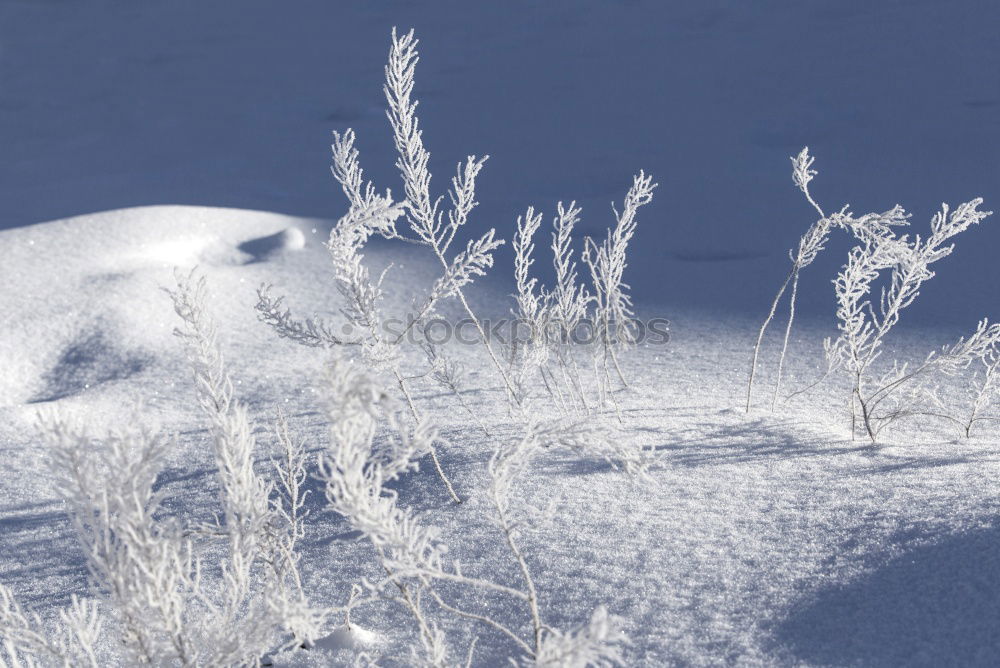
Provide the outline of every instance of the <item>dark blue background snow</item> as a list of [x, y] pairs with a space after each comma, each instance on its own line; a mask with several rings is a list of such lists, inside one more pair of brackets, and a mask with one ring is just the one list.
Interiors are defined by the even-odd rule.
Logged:
[[[786, 269], [785, 252], [815, 217], [791, 184], [788, 158], [807, 143], [818, 160], [814, 194], [829, 210], [850, 202], [858, 213], [904, 204], [919, 232], [942, 200], [954, 203], [980, 195], [1000, 210], [997, 157], [1000, 134], [1000, 6], [994, 2], [661, 2], [493, 2], [175, 1], [1, 0], [0, 5], [0, 228], [120, 207], [167, 203], [230, 206], [336, 218], [345, 206], [328, 173], [330, 131], [351, 126], [358, 132], [364, 167], [381, 186], [399, 189], [380, 87], [391, 27], [415, 27], [423, 49], [416, 91], [439, 192], [467, 153], [491, 154], [482, 176], [476, 225], [497, 227], [508, 239], [513, 219], [530, 203], [552, 212], [556, 201], [576, 199], [584, 205], [584, 233], [599, 233], [611, 220], [610, 201], [620, 201], [635, 170], [646, 169], [661, 183], [654, 204], [642, 213], [630, 278], [643, 300], [761, 316]], [[1000, 217], [962, 237], [956, 255], [944, 261], [910, 320], [970, 327], [979, 315], [1000, 316], [995, 244], [1000, 238]], [[805, 277], [804, 308], [830, 314], [832, 276], [845, 248], [836, 243]]]

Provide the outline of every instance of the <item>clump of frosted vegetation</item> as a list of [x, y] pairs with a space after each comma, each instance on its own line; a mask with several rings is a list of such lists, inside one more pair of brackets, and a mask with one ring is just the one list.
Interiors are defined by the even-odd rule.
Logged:
[[[932, 219], [928, 237], [895, 236], [892, 232], [863, 237], [861, 243], [853, 248], [835, 282], [839, 336], [824, 343], [830, 369], [847, 375], [851, 384], [852, 425], [857, 411], [866, 434], [874, 443], [883, 430], [900, 419], [923, 415], [934, 416], [941, 403], [933, 385], [935, 374], [950, 376], [989, 354], [1000, 340], [1000, 326], [983, 320], [969, 337], [929, 354], [917, 364], [893, 362], [888, 370], [877, 371], [874, 366], [884, 350], [886, 337], [899, 321], [902, 311], [915, 300], [923, 283], [934, 276], [931, 265], [950, 254], [955, 246], [948, 241], [991, 214], [977, 209], [983, 200], [977, 199], [958, 206], [953, 212], [946, 204]], [[873, 283], [885, 273], [889, 273], [888, 286], [882, 288], [877, 307], [868, 299]]]
[[[410, 390], [415, 379], [427, 377], [449, 391], [466, 413], [470, 412], [463, 396], [462, 368], [443, 349], [422, 337], [426, 325], [447, 301], [456, 300], [478, 333], [478, 341], [500, 389], [506, 395], [511, 414], [526, 420], [526, 406], [539, 379], [550, 402], [564, 413], [592, 416], [598, 407], [613, 403], [619, 421], [621, 417], [611, 374], [612, 366], [622, 386], [628, 386], [617, 356], [635, 343], [636, 330], [628, 287], [624, 280], [628, 246], [636, 230], [638, 209], [650, 202], [656, 184], [642, 172], [635, 177], [620, 213], [615, 209], [615, 224], [601, 243], [585, 238], [582, 259], [590, 271], [590, 287], [579, 278], [572, 242], [580, 208], [559, 204], [551, 243], [557, 284], [548, 292], [530, 274], [535, 235], [542, 217], [531, 208], [518, 223], [514, 240], [518, 332], [528, 329], [528, 336], [498, 352], [464, 293], [493, 266], [493, 253], [503, 242], [492, 228], [467, 242], [462, 250], [455, 252], [456, 237], [466, 228], [476, 207], [476, 181], [487, 157], [468, 156], [457, 168], [447, 195], [432, 196], [429, 158], [412, 94], [418, 54], [412, 31], [402, 36], [393, 31], [384, 90], [405, 198], [399, 200], [364, 179], [353, 130], [334, 133], [332, 171], [348, 202], [348, 211], [336, 224], [328, 241], [335, 282], [344, 302], [339, 309], [358, 335], [350, 339], [333, 334], [335, 326], [319, 318], [295, 318], [282, 296], [274, 296], [269, 285], [258, 289], [258, 316], [282, 337], [312, 347], [350, 351], [374, 371], [388, 374], [400, 393], [413, 420], [419, 424], [425, 416]], [[364, 247], [373, 235], [426, 248], [442, 271], [404, 320], [404, 331], [391, 333], [384, 304], [387, 292], [395, 287], [390, 269], [373, 278], [364, 262]], [[650, 453], [637, 449], [605, 447], [609, 439], [601, 437], [589, 451], [628, 471], [646, 470], [652, 462]], [[584, 377], [573, 338], [583, 321], [592, 322], [591, 375]], [[439, 457], [433, 442], [425, 451], [453, 501], [461, 500]], [[416, 367], [406, 352], [414, 340], [421, 353]], [[478, 415], [475, 422], [488, 434]]]
[[[591, 280], [589, 286], [579, 278], [572, 243], [573, 230], [580, 218], [581, 209], [572, 201], [567, 207], [560, 201], [554, 220], [551, 247], [556, 284], [548, 289], [530, 274], [535, 260], [535, 236], [540, 228], [543, 216], [531, 207], [518, 219], [513, 244], [515, 255], [516, 306], [514, 314], [527, 335], [512, 342], [507, 355], [519, 401], [528, 393], [531, 378], [537, 374], [549, 398], [567, 414], [579, 409], [590, 415], [595, 406], [613, 403], [617, 416], [621, 417], [611, 373], [612, 366], [621, 385], [627, 389], [628, 384], [618, 359], [619, 353], [636, 345], [637, 330], [628, 286], [623, 280], [627, 262], [627, 249], [636, 229], [638, 209], [651, 201], [656, 184], [643, 172], [639, 172], [627, 193], [621, 213], [612, 205], [616, 223], [600, 243], [586, 236], [581, 259], [586, 266]], [[592, 373], [589, 377], [582, 374], [575, 344], [585, 321], [589, 326]], [[592, 387], [597, 395], [588, 397]]]
[[[1000, 326], [983, 319], [969, 336], [927, 354], [921, 361], [883, 360], [887, 338], [899, 322], [903, 311], [915, 301], [923, 284], [936, 275], [931, 266], [952, 253], [956, 236], [981, 222], [992, 213], [980, 210], [981, 197], [952, 208], [946, 204], [931, 218], [929, 235], [898, 234], [897, 230], [910, 226], [910, 216], [898, 205], [885, 212], [855, 216], [847, 206], [828, 216], [812, 197], [807, 186], [817, 173], [812, 167], [813, 159], [805, 148], [793, 161], [793, 180], [820, 216], [803, 236], [796, 252], [789, 253], [793, 265], [760, 329], [753, 353], [747, 389], [747, 411], [751, 409], [753, 388], [762, 340], [786, 289], [791, 285], [788, 320], [778, 360], [771, 405], [776, 403], [794, 315], [799, 272], [814, 261], [834, 229], [845, 231], [857, 241], [834, 281], [838, 335], [824, 342], [828, 374], [840, 373], [848, 380], [852, 439], [859, 427], [874, 444], [885, 430], [903, 419], [933, 418], [955, 423], [968, 436], [976, 423], [994, 418], [983, 414], [995, 393], [995, 380], [1000, 342]], [[956, 377], [976, 361], [983, 366], [981, 379], [977, 373], [968, 392], [970, 406], [961, 410], [938, 390], [942, 380]]]
[[[296, 543], [304, 535], [302, 483], [307, 473], [303, 446], [294, 443], [279, 423], [278, 439], [284, 444], [285, 459], [268, 481], [254, 471], [256, 441], [246, 408], [233, 397], [232, 384], [217, 343], [215, 325], [205, 310], [205, 279], [181, 278], [171, 295], [183, 325], [176, 331], [185, 342], [195, 382], [196, 397], [210, 427], [220, 493], [220, 514], [208, 523], [168, 514], [155, 487], [171, 442], [164, 435], [139, 427], [95, 436], [66, 418], [56, 416], [43, 423], [56, 485], [65, 500], [95, 590], [101, 592], [101, 601], [73, 599], [71, 606], [60, 613], [59, 633], [51, 634], [39, 618], [24, 613], [8, 590], [0, 587], [0, 634], [10, 663], [77, 666], [130, 665], [257, 665], [266, 651], [293, 647], [314, 641], [334, 610], [311, 606], [300, 581]], [[204, 578], [204, 550], [219, 542], [225, 547], [219, 578]], [[113, 641], [99, 642], [103, 635]]]

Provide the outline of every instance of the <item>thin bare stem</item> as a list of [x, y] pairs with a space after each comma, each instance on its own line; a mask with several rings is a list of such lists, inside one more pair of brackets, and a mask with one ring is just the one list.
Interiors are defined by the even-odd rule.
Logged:
[[795, 307], [797, 295], [797, 288], [799, 276], [799, 268], [797, 264], [793, 271], [792, 289], [790, 297], [789, 310], [789, 316], [784, 335], [777, 371], [777, 376], [772, 397], [771, 410], [773, 413], [781, 385], [783, 367], [791, 331], [793, 325], [795, 314]]
[[775, 315], [780, 300], [793, 277], [795, 270], [793, 267], [775, 297], [773, 301], [768, 315], [761, 326], [753, 352], [747, 390], [746, 411], [748, 414], [751, 408], [752, 388], [756, 373], [761, 345], [767, 328], [773, 319]]

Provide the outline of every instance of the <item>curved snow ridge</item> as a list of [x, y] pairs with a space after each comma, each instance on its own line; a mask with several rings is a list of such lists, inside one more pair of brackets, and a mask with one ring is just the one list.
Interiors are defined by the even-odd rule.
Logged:
[[[188, 264], [194, 259], [216, 263], [247, 261], [248, 256], [259, 256], [262, 250], [253, 240], [281, 234], [279, 239], [267, 246], [267, 251], [303, 249], [308, 236], [318, 235], [328, 225], [321, 221], [262, 211], [186, 205], [156, 205], [120, 209], [82, 215], [0, 232], [0, 242], [13, 255], [12, 262], [20, 259], [37, 261], [56, 260], [63, 266], [69, 261], [71, 267], [98, 266], [132, 269], [151, 264], [169, 265]], [[55, 246], [64, 249], [67, 253], [50, 253]]]

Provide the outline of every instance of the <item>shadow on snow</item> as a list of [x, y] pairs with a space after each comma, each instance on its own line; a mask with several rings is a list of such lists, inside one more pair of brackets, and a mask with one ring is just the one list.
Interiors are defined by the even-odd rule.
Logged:
[[858, 579], [819, 590], [793, 608], [791, 614], [777, 627], [774, 639], [804, 661], [820, 664], [886, 666], [941, 666], [945, 665], [994, 666], [1000, 651], [1000, 525], [949, 536], [933, 543], [915, 548], [880, 565]]

